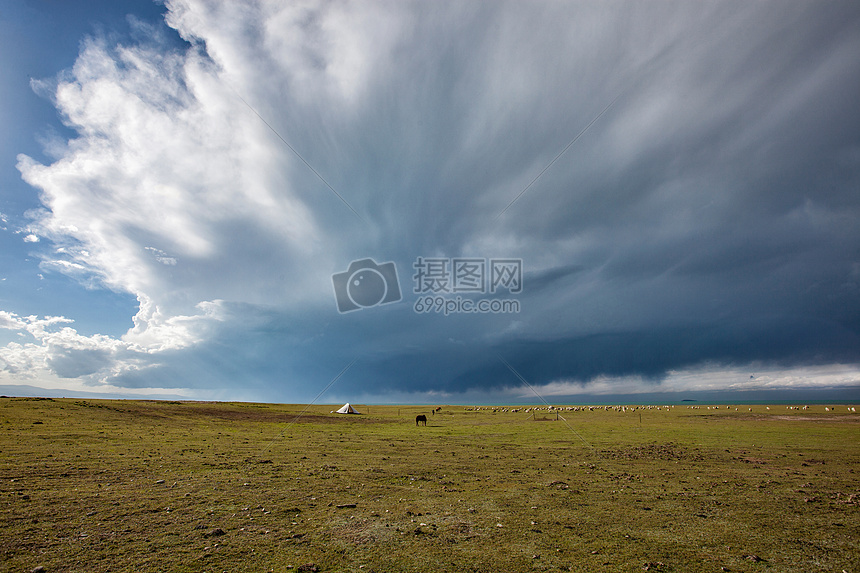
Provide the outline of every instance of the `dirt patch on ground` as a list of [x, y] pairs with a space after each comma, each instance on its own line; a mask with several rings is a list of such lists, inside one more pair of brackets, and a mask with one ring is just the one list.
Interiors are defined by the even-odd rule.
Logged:
[[784, 415], [762, 416], [756, 418], [759, 419], [772, 419], [796, 421], [830, 422], [841, 423], [860, 423], [860, 416], [852, 415], [828, 415], [815, 416], [800, 416]]
[[651, 444], [620, 449], [607, 450], [603, 450], [599, 453], [603, 458], [618, 459], [648, 459], [671, 460], [700, 460], [704, 458], [700, 453], [670, 442], [665, 444]]
[[346, 422], [353, 423], [364, 423], [379, 421], [359, 415], [341, 415], [288, 411], [256, 405], [240, 405], [209, 403], [160, 402], [153, 401], [140, 403], [130, 402], [126, 403], [118, 402], [77, 400], [72, 405], [79, 407], [113, 411], [121, 415], [162, 420], [169, 419], [209, 420], [218, 421], [264, 423], [304, 423], [333, 424]]
[[311, 423], [334, 424], [347, 422], [352, 423], [366, 423], [381, 422], [379, 420], [363, 417], [359, 415], [330, 415], [304, 414], [300, 416], [296, 415], [286, 415], [281, 420], [290, 423]]
[[340, 543], [346, 545], [373, 545], [389, 540], [393, 535], [392, 528], [388, 527], [377, 519], [371, 520], [366, 518], [364, 519], [357, 519], [338, 525], [330, 527], [329, 531], [332, 535], [336, 543]]
[[196, 408], [193, 414], [212, 419], [218, 419], [236, 421], [267, 422], [291, 424], [296, 423], [334, 424], [347, 423], [371, 423], [380, 421], [359, 415], [331, 415], [304, 413], [304, 414], [285, 412], [259, 411], [235, 409], [227, 410], [220, 408]]

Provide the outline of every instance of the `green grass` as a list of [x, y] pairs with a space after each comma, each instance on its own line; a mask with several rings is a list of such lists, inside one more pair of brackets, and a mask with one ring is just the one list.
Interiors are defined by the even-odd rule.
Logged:
[[[561, 412], [567, 423], [550, 413], [471, 411], [451, 406], [432, 416], [426, 407], [371, 406], [362, 416], [332, 415], [333, 406], [314, 406], [296, 420], [304, 406], [231, 403], [198, 403], [0, 398], [0, 520], [0, 570], [26, 572], [41, 564], [48, 571], [294, 571], [311, 562], [321, 571], [721, 571], [860, 572], [860, 417], [841, 406], [828, 413], [819, 405], [805, 411], [787, 410], [784, 406], [662, 410]], [[428, 427], [415, 427], [414, 415], [428, 413]]]

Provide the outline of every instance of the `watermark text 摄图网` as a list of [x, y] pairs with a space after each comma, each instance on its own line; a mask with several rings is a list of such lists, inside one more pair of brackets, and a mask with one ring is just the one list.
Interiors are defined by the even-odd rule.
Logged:
[[456, 258], [418, 257], [412, 267], [416, 270], [413, 279], [416, 283], [413, 291], [416, 295], [430, 293], [440, 295], [444, 294], [477, 293], [485, 294], [505, 290], [512, 294], [517, 294], [522, 291], [522, 259], [494, 258]]

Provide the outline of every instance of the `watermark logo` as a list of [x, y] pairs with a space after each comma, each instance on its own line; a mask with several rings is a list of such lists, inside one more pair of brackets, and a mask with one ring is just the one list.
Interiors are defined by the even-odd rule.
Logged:
[[[520, 302], [515, 299], [472, 299], [461, 296], [468, 294], [493, 294], [505, 290], [510, 294], [519, 294], [523, 287], [523, 265], [521, 259], [451, 258], [432, 258], [418, 257], [413, 266], [416, 272], [413, 276], [415, 284], [413, 292], [420, 295], [412, 307], [417, 313], [442, 312], [446, 315], [458, 313], [520, 313]], [[445, 295], [458, 295], [453, 298]]]
[[370, 258], [351, 261], [346, 271], [332, 275], [332, 279], [338, 311], [344, 313], [356, 310], [400, 301], [402, 298], [395, 265], [393, 262], [378, 264]]
[[520, 312], [520, 301], [515, 299], [480, 299], [476, 300], [466, 299], [460, 296], [453, 298], [441, 296], [427, 295], [418, 298], [412, 307], [416, 313], [443, 313], [447, 316], [451, 314], [470, 313], [499, 314]]
[[[501, 293], [518, 294], [523, 291], [523, 264], [521, 259], [497, 258], [454, 258], [418, 257], [412, 266], [415, 270], [413, 292], [418, 295], [412, 309], [417, 313], [442, 313], [446, 315], [466, 313], [520, 313], [520, 301], [513, 298], [494, 298], [469, 296]], [[352, 261], [346, 271], [332, 275], [332, 279], [338, 311], [342, 313], [400, 301], [402, 298], [396, 268], [393, 262], [378, 264], [371, 258]]]

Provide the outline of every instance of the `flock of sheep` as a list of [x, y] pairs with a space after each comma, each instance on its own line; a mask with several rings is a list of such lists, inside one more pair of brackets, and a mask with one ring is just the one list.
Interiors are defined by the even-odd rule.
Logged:
[[[514, 407], [510, 408], [506, 407], [482, 406], [464, 407], [464, 411], [486, 411], [496, 413], [508, 413], [557, 412], [601, 411], [633, 412], [639, 410], [663, 410], [668, 411], [676, 407], [674, 405], [658, 406], [651, 405], [631, 406], [624, 406], [620, 405], [612, 406], [569, 406], [561, 407], [557, 406], [535, 407]], [[732, 406], [711, 406], [687, 405], [686, 409], [700, 409], [704, 408], [716, 410], [721, 408], [729, 410]], [[811, 406], [805, 405], [801, 406], [786, 406], [786, 410], [809, 410]], [[836, 411], [836, 407], [827, 407], [823, 408], [827, 412]], [[848, 412], [856, 412], [855, 407], [847, 406]], [[765, 406], [766, 410], [770, 411], [770, 406]], [[752, 407], [748, 407], [748, 411], [752, 411]], [[740, 410], [736, 406], [735, 411]]]
[[561, 412], [565, 411], [569, 412], [590, 411], [616, 411], [623, 412], [639, 410], [669, 410], [675, 406], [655, 406], [651, 405], [639, 406], [610, 406], [565, 406], [529, 407], [525, 408], [519, 407], [514, 408], [485, 406], [465, 407], [464, 411], [482, 411], [506, 413], [517, 413], [521, 412], [525, 413], [538, 412]]

